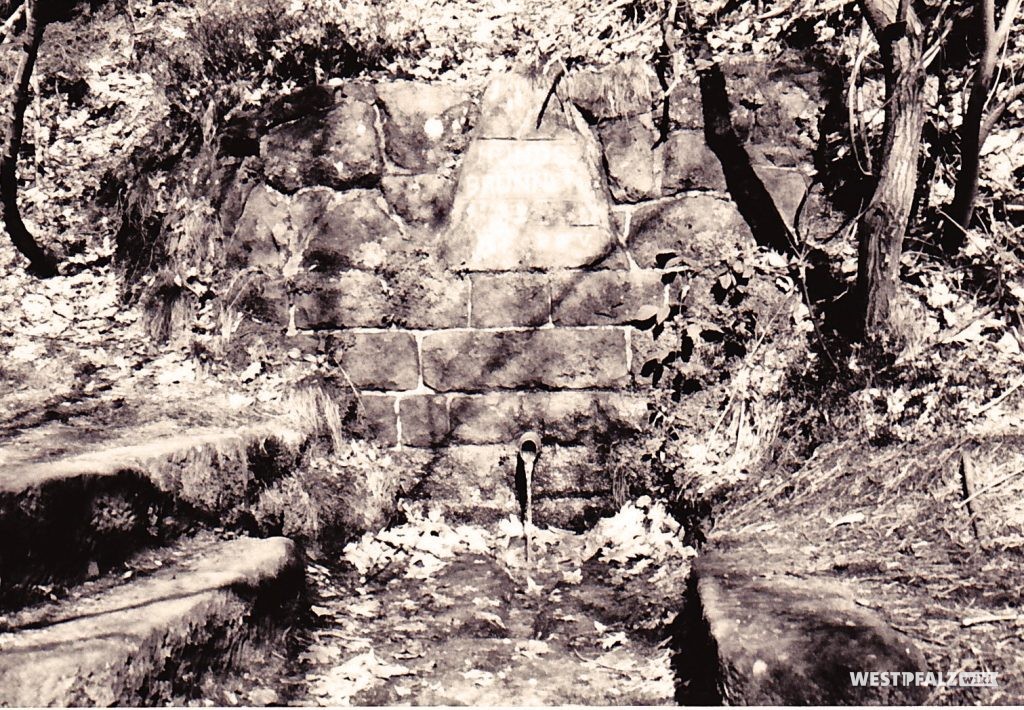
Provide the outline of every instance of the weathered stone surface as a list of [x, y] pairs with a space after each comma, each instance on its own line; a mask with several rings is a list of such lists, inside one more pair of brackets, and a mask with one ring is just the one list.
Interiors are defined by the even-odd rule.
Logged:
[[472, 276], [472, 327], [539, 326], [548, 322], [550, 313], [548, 278], [546, 274], [525, 273], [477, 274]]
[[527, 421], [524, 413], [523, 394], [514, 392], [503, 392], [478, 395], [454, 395], [450, 403], [450, 417], [451, 437], [454, 442], [468, 444], [494, 444], [515, 441], [525, 430], [537, 430], [537, 422]]
[[600, 70], [584, 70], [571, 72], [563, 80], [565, 90], [570, 99], [583, 113], [589, 121], [629, 117], [650, 113], [653, 107], [654, 89], [657, 85], [657, 80], [646, 63], [639, 60], [627, 60]]
[[250, 194], [261, 182], [261, 164], [259, 158], [250, 156], [246, 158], [240, 163], [230, 184], [224, 194], [219, 211], [219, 219], [224, 236], [228, 237], [233, 234], [247, 202]]
[[477, 140], [467, 149], [452, 209], [451, 226], [444, 237], [443, 257], [452, 267], [473, 270], [507, 270], [588, 266], [598, 263], [610, 254], [615, 246], [598, 166], [600, 158], [593, 140], [565, 130], [557, 139], [529, 141]]
[[663, 147], [663, 174], [661, 188], [662, 194], [669, 195], [685, 190], [727, 190], [720, 162], [707, 146], [702, 132], [694, 130], [683, 130], [671, 133]]
[[337, 272], [352, 268], [374, 269], [386, 262], [390, 252], [415, 248], [415, 243], [403, 237], [400, 226], [388, 215], [386, 202], [377, 190], [355, 190], [339, 193], [327, 188], [315, 188], [302, 191], [293, 196], [286, 196], [266, 186], [259, 186], [251, 191], [242, 215], [226, 247], [228, 264], [237, 267], [257, 267], [267, 271], [293, 275], [298, 271]]
[[[520, 514], [515, 492], [516, 447], [513, 441], [505, 444], [475, 446], [465, 445], [447, 447], [429, 461], [419, 492], [420, 496], [444, 503], [448, 514], [455, 519], [483, 522]], [[552, 445], [543, 447], [534, 472], [535, 525], [562, 524], [578, 516], [578, 508], [562, 496], [584, 493], [598, 494], [610, 490], [610, 484], [601, 457], [590, 447], [563, 447]]]
[[703, 130], [703, 111], [698, 80], [694, 75], [690, 80], [684, 79], [674, 84], [669, 95], [669, 111], [670, 121], [674, 127], [685, 129]]
[[315, 272], [301, 275], [291, 282], [292, 301], [295, 307], [295, 326], [300, 329], [398, 326], [408, 328], [426, 329], [462, 327], [467, 326], [469, 286], [465, 278], [408, 271], [384, 277], [369, 272], [352, 270], [339, 272], [335, 275], [322, 275]]
[[795, 51], [769, 61], [758, 57], [732, 59], [725, 67], [733, 109], [733, 122], [741, 136], [770, 164], [781, 167], [809, 166], [813, 164], [813, 154], [817, 142], [818, 120], [826, 103], [825, 78]]
[[481, 113], [476, 133], [480, 139], [531, 139], [551, 138], [561, 133], [570, 124], [557, 96], [552, 95], [545, 110], [539, 128], [537, 123], [554, 77], [531, 77], [514, 73], [506, 73], [495, 76], [486, 89], [481, 101]]
[[435, 273], [413, 268], [387, 276], [391, 293], [391, 320], [402, 328], [433, 329], [467, 327], [469, 315], [469, 293], [470, 287], [468, 279], [456, 275]]
[[321, 275], [314, 273], [301, 276], [292, 283], [295, 324], [298, 329], [309, 329], [353, 327], [379, 327], [387, 324], [389, 312], [389, 299], [384, 282], [375, 274], [359, 271], [346, 271], [333, 276]]
[[395, 446], [398, 442], [398, 417], [396, 413], [396, 397], [389, 395], [383, 395], [368, 393], [364, 393], [360, 396], [356, 419], [353, 429], [356, 434], [384, 446]]
[[[207, 670], [209, 664], [224, 663], [231, 665], [246, 657], [235, 653], [244, 640], [250, 649], [260, 642], [271, 643], [279, 639], [284, 620], [271, 615], [289, 603], [297, 606], [302, 587], [302, 560], [293, 542], [281, 537], [258, 540], [243, 538], [209, 545], [197, 560], [187, 561], [99, 593], [86, 603], [70, 601], [36, 619], [38, 628], [0, 634], [0, 705], [18, 707], [58, 706], [165, 705], [189, 690], [186, 680]], [[168, 658], [175, 658], [175, 673], [167, 673]]]
[[422, 447], [441, 445], [447, 443], [449, 432], [448, 408], [445, 397], [434, 395], [416, 395], [401, 398], [399, 405], [399, 411], [402, 429], [402, 444]]
[[345, 333], [332, 337], [327, 347], [331, 360], [342, 368], [355, 387], [377, 390], [407, 390], [416, 388], [419, 380], [419, 366], [416, 340], [411, 334], [394, 331], [381, 332], [367, 332]]
[[626, 393], [592, 392], [528, 392], [524, 393], [495, 393], [479, 395], [454, 395], [450, 404], [451, 437], [454, 442], [476, 444], [502, 443], [515, 440], [525, 429], [539, 432], [544, 440], [562, 443], [582, 443], [639, 430], [647, 419], [646, 401], [643, 397]]
[[376, 184], [382, 172], [383, 164], [374, 124], [375, 114], [372, 104], [356, 98], [341, 97], [329, 112], [311, 114], [273, 128], [261, 141], [261, 155], [264, 161], [264, 172], [269, 183], [277, 189], [290, 193], [306, 187], [319, 185], [339, 189]]
[[623, 386], [628, 382], [624, 330], [618, 328], [577, 330], [571, 329], [524, 331], [460, 331], [429, 334], [424, 337], [422, 355], [424, 380], [427, 385], [439, 391], [477, 391], [498, 388], [558, 388], [579, 389]]
[[398, 165], [409, 170], [424, 171], [436, 168], [465, 147], [475, 116], [474, 105], [468, 93], [451, 86], [404, 81], [378, 84], [377, 92], [384, 109], [383, 122], [387, 155]]
[[419, 488], [419, 495], [426, 499], [444, 502], [448, 519], [486, 522], [505, 517], [518, 511], [515, 495], [515, 451], [512, 445], [502, 446], [456, 446], [443, 448], [422, 465], [424, 475]]
[[697, 130], [680, 130], [672, 132], [661, 146], [654, 147], [659, 135], [651, 119], [647, 116], [603, 123], [598, 127], [608, 171], [609, 186], [614, 199], [622, 204], [671, 195], [687, 190], [725, 190], [726, 186], [719, 160], [706, 145], [702, 132]]
[[853, 704], [912, 705], [924, 702], [930, 689], [921, 685], [855, 687], [851, 681], [851, 672], [870, 671], [913, 672], [926, 670], [924, 657], [908, 638], [894, 631], [875, 614], [854, 603], [847, 589], [823, 580], [792, 578], [785, 570], [773, 571], [760, 552], [706, 554], [694, 562], [692, 584], [675, 640], [676, 647], [685, 650], [675, 658], [680, 704], [715, 705], [844, 705]]
[[265, 186], [258, 186], [248, 192], [244, 208], [231, 237], [225, 242], [226, 263], [233, 268], [257, 267], [271, 272], [279, 272], [287, 258], [291, 218], [290, 213], [291, 202], [288, 197]]
[[258, 274], [251, 278], [243, 279], [238, 291], [231, 295], [230, 299], [240, 311], [260, 322], [274, 325], [282, 328], [288, 326], [290, 299], [287, 286], [282, 278]]
[[690, 266], [703, 267], [729, 257], [742, 245], [752, 239], [749, 230], [732, 201], [710, 196], [692, 195], [640, 208], [633, 214], [628, 245], [632, 256], [642, 268], [656, 268], [655, 256], [662, 252], [674, 252], [681, 255]]
[[797, 169], [777, 168], [766, 165], [755, 165], [755, 170], [773, 199], [782, 216], [792, 228], [798, 211], [810, 184], [810, 180]]
[[638, 310], [645, 305], [661, 306], [665, 298], [665, 291], [660, 272], [652, 270], [639, 270], [580, 272], [564, 272], [551, 275], [552, 319], [556, 325], [601, 325], [624, 324], [636, 319]]
[[302, 266], [318, 271], [331, 272], [353, 268], [375, 269], [386, 263], [390, 250], [402, 248], [403, 239], [400, 227], [387, 213], [387, 204], [377, 190], [351, 190], [344, 193], [324, 196], [316, 192], [302, 192], [297, 197], [293, 213], [291, 234], [298, 242], [303, 253]]
[[613, 121], [599, 125], [598, 131], [603, 147], [610, 190], [614, 199], [619, 202], [632, 202], [657, 197], [661, 195], [662, 150], [655, 147], [658, 135], [649, 117], [644, 117]]
[[450, 213], [456, 185], [456, 180], [438, 174], [422, 174], [418, 175], [393, 175], [382, 178], [381, 186], [385, 198], [392, 209], [407, 222], [411, 224], [437, 229], [445, 224]]

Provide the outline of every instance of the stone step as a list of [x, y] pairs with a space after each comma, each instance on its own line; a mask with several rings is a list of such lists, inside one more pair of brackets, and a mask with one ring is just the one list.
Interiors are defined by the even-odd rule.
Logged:
[[677, 702], [687, 705], [915, 705], [926, 702], [929, 688], [905, 683], [861, 687], [853, 682], [852, 673], [884, 671], [911, 675], [926, 668], [924, 656], [911, 640], [891, 627], [875, 613], [855, 603], [851, 589], [824, 578], [792, 575], [790, 569], [773, 564], [761, 547], [712, 552], [699, 557], [693, 565], [685, 607], [677, 619], [674, 640], [678, 685]]
[[0, 470], [0, 595], [0, 608], [13, 608], [33, 600], [31, 588], [37, 584], [74, 583], [114, 565], [140, 547], [167, 542], [198, 521], [231, 527], [243, 521], [246, 507], [266, 482], [291, 470], [297, 462], [299, 434], [274, 421], [246, 427], [192, 429], [169, 423], [107, 432], [98, 441], [94, 432], [70, 429], [48, 438], [35, 431], [5, 446], [0, 453], [4, 465]]
[[185, 561], [163, 568], [151, 576], [125, 582], [94, 595], [16, 614], [5, 632], [0, 633], [0, 706], [91, 706], [168, 704], [175, 697], [192, 693], [207, 674], [253, 664], [272, 648], [280, 648], [286, 629], [304, 607], [304, 576], [301, 556], [295, 544], [286, 538], [240, 539], [214, 542], [196, 551]]

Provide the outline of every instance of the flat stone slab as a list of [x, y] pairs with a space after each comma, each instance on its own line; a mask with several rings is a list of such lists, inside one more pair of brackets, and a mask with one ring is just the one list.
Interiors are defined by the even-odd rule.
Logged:
[[451, 213], [451, 226], [444, 238], [443, 258], [454, 268], [483, 271], [500, 271], [591, 266], [608, 257], [616, 246], [600, 169], [601, 153], [592, 135], [578, 130], [560, 106], [548, 106], [541, 127], [534, 128], [548, 93], [542, 85], [524, 76], [508, 75], [496, 79], [484, 94], [479, 136], [465, 152]]
[[210, 516], [226, 527], [236, 524], [261, 491], [254, 472], [283, 470], [295, 464], [303, 435], [283, 420], [269, 420], [245, 426], [189, 427], [187, 423], [168, 420], [147, 425], [111, 427], [100, 435], [84, 426], [33, 429], [0, 449], [0, 560], [0, 607], [18, 606], [36, 597], [33, 584], [74, 583], [85, 578], [91, 565], [104, 570], [135, 550], [178, 535], [185, 521]]
[[823, 579], [793, 576], [772, 568], [759, 549], [740, 553], [709, 553], [695, 561], [686, 605], [674, 643], [678, 650], [676, 669], [679, 682], [678, 701], [682, 704], [717, 705], [773, 705], [920, 704], [927, 698], [928, 688], [914, 685], [855, 686], [850, 674], [864, 672], [913, 673], [926, 670], [924, 657], [910, 640], [887, 625], [878, 615], [856, 604], [846, 588]]
[[165, 569], [152, 576], [127, 583], [38, 620], [22, 619], [15, 630], [0, 634], [0, 706], [139, 705], [166, 702], [176, 688], [209, 669], [229, 662], [243, 641], [255, 641], [251, 635], [286, 602], [298, 598], [302, 588], [302, 563], [295, 544], [286, 538], [255, 539], [243, 538], [212, 545], [196, 560]]

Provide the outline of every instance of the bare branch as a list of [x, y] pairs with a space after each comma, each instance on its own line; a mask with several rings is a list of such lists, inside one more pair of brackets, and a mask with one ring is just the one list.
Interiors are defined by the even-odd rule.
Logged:
[[[870, 42], [870, 29], [865, 19], [862, 27], [859, 42], [860, 47], [851, 70], [847, 100], [848, 108], [848, 122], [850, 133], [851, 147], [859, 169], [864, 176], [873, 176], [873, 168], [869, 145], [863, 120], [863, 106], [860, 100], [860, 93], [858, 82], [861, 67], [872, 46]], [[864, 144], [867, 148], [862, 159], [861, 152], [858, 142], [858, 134], [865, 135]]]
[[0, 28], [0, 44], [6, 43], [16, 24], [21, 17], [24, 11], [24, 4], [15, 9], [9, 17]]
[[1013, 24], [1021, 8], [1021, 0], [1009, 0], [1001, 18], [999, 25], [998, 30], [993, 30], [995, 43], [1001, 46], [1007, 42]]
[[994, 128], [1005, 112], [1014, 102], [1024, 97], [1024, 83], [1013, 85], [1006, 93], [989, 111], [982, 125], [980, 133], [980, 142], [983, 146], [985, 140]]

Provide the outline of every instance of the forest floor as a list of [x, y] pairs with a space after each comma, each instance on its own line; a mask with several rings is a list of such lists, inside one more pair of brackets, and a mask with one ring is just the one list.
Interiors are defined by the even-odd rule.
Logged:
[[524, 557], [523, 526], [514, 517], [491, 529], [447, 523], [438, 509], [411, 515], [407, 524], [350, 543], [340, 564], [310, 566], [317, 625], [310, 630], [293, 705], [656, 705], [675, 704], [668, 628], [679, 608], [693, 550], [679, 543], [678, 527], [661, 505], [642, 498], [582, 535], [552, 528], [533, 530], [530, 563]]

